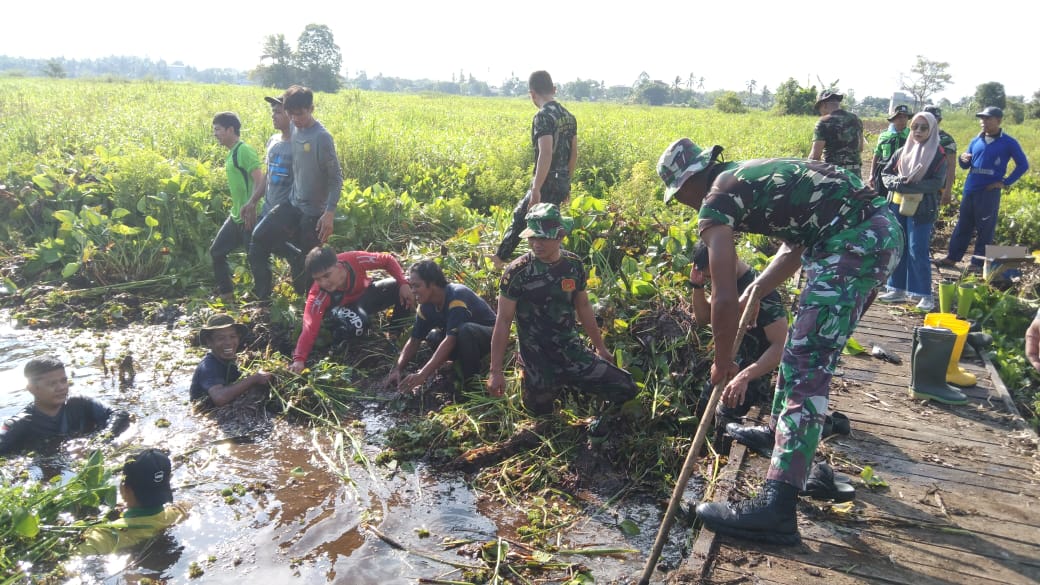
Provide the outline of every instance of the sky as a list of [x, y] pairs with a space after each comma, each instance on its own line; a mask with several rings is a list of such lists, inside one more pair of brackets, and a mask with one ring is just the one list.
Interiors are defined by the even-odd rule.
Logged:
[[954, 100], [973, 94], [977, 85], [995, 80], [1003, 84], [1008, 95], [1032, 96], [1040, 87], [1038, 31], [1031, 7], [1023, 0], [994, 3], [923, 3], [917, 16], [909, 3], [840, 3], [746, 0], [637, 3], [579, 0], [536, 3], [465, 0], [380, 0], [321, 2], [186, 0], [164, 3], [118, 0], [39, 0], [35, 2], [13, 2], [4, 7], [0, 55], [40, 58], [84, 59], [120, 55], [179, 61], [197, 68], [253, 69], [258, 63], [265, 36], [281, 33], [293, 44], [308, 23], [329, 25], [341, 50], [347, 75], [353, 77], [361, 70], [372, 76], [449, 80], [461, 70], [495, 86], [514, 74], [524, 81], [531, 70], [546, 69], [558, 84], [581, 78], [599, 80], [609, 85], [632, 85], [642, 72], [670, 84], [675, 78], [704, 77], [704, 89], [745, 90], [751, 80], [772, 90], [791, 77], [804, 86], [836, 83], [838, 87], [859, 97], [887, 97], [899, 89], [900, 74], [909, 75], [918, 54], [931, 61], [947, 62], [954, 82], [933, 97]]

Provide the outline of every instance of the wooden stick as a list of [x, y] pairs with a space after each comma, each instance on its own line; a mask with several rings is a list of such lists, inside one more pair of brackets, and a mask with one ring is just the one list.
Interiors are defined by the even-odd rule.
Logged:
[[[667, 538], [667, 534], [678, 510], [685, 487], [690, 478], [701, 447], [714, 418], [715, 409], [723, 391], [730, 379], [723, 379], [714, 387], [676, 483], [666, 512], [658, 531], [654, 546], [644, 568], [638, 585], [648, 585]], [[750, 323], [754, 308], [758, 303], [761, 295], [758, 285], [752, 284], [748, 292], [748, 301], [741, 316], [734, 341], [733, 356], [737, 354], [745, 332]]]

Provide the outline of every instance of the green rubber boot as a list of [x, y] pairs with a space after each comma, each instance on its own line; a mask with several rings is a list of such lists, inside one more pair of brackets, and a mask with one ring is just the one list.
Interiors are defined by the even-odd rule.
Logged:
[[974, 298], [974, 285], [958, 285], [957, 290], [957, 316], [961, 319], [966, 319], [972, 305]]
[[946, 382], [946, 372], [958, 336], [947, 328], [929, 327], [916, 327], [914, 331], [913, 346], [911, 354], [911, 383], [908, 391], [912, 398], [931, 400], [946, 404], [963, 405], [967, 403], [967, 396]]
[[955, 303], [957, 291], [957, 284], [952, 282], [950, 283], [939, 283], [939, 304], [941, 313], [952, 314]]

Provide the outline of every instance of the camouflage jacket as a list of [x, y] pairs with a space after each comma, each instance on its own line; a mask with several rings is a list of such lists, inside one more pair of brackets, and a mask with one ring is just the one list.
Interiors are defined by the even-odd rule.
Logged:
[[857, 116], [842, 109], [838, 109], [827, 115], [820, 118], [816, 124], [814, 131], [813, 141], [824, 141], [824, 161], [831, 164], [856, 167], [862, 165], [861, 153], [863, 142], [863, 130], [862, 123]]
[[561, 259], [551, 265], [541, 262], [530, 252], [511, 262], [504, 272], [500, 284], [500, 295], [517, 302], [515, 317], [521, 354], [529, 357], [533, 355], [543, 356], [547, 359], [565, 361], [564, 349], [581, 345], [576, 325], [574, 293], [585, 290], [587, 279], [584, 267], [578, 256], [563, 249]]
[[957, 154], [957, 145], [955, 139], [948, 133], [940, 129], [939, 132], [939, 143], [943, 150], [945, 155]]
[[792, 244], [810, 247], [844, 229], [860, 224], [885, 204], [885, 200], [864, 184], [861, 178], [846, 169], [817, 161], [781, 158], [725, 163], [722, 171], [715, 179], [699, 211], [699, 232], [715, 225], [725, 225], [739, 231], [778, 237]]

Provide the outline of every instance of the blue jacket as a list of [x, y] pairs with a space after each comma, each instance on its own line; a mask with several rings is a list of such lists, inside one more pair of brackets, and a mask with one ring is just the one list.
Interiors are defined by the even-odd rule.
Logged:
[[[1005, 186], [1010, 186], [1028, 170], [1029, 164], [1019, 142], [1002, 130], [999, 134], [991, 143], [987, 144], [982, 133], [972, 139], [968, 147], [968, 151], [971, 155], [971, 164], [966, 164], [958, 159], [959, 165], [964, 169], [970, 169], [964, 185], [964, 192], [982, 192], [986, 186], [997, 181], [1003, 181]], [[1012, 173], [1005, 179], [1009, 159], [1015, 161], [1015, 167]]]

